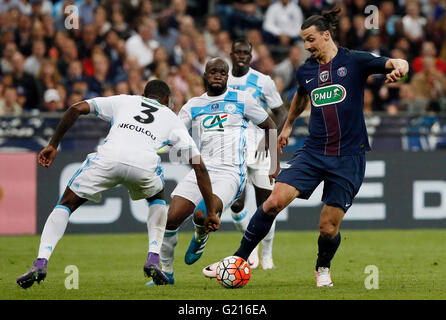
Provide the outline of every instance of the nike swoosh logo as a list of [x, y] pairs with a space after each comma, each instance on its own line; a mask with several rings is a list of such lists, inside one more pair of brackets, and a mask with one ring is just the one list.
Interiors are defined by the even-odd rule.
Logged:
[[311, 81], [315, 78], [313, 78], [309, 80], [306, 80], [306, 83], [312, 82]]

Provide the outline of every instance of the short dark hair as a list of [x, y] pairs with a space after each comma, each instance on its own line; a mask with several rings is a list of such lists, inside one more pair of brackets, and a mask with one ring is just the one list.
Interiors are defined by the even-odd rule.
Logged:
[[336, 30], [339, 22], [338, 18], [338, 14], [339, 14], [341, 10], [338, 6], [328, 11], [322, 11], [321, 15], [313, 15], [307, 18], [303, 23], [301, 27], [302, 30], [306, 29], [312, 26], [316, 26], [317, 30], [321, 32], [328, 30], [332, 36], [334, 31]]
[[171, 93], [170, 89], [166, 82], [165, 82], [161, 80], [154, 79], [156, 80], [152, 80], [147, 83], [144, 89], [144, 96], [147, 97], [161, 98], [160, 99], [170, 95]]
[[238, 38], [236, 39], [232, 42], [231, 52], [232, 51], [233, 51], [236, 44], [244, 44], [248, 46], [249, 48], [250, 53], [252, 50], [252, 44], [245, 38]]

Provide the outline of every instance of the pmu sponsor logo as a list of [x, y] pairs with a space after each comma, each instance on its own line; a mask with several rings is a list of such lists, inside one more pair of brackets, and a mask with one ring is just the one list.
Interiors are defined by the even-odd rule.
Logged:
[[311, 92], [311, 96], [312, 102], [315, 107], [319, 107], [323, 106], [337, 103], [341, 102], [345, 99], [346, 95], [346, 90], [343, 86], [338, 84], [321, 87], [315, 89]]
[[135, 125], [126, 123], [122, 123], [118, 125], [118, 128], [121, 128], [131, 130], [133, 131], [140, 132], [151, 138], [151, 139], [155, 141], [156, 140], [156, 136], [155, 136], [148, 130], [142, 127]]

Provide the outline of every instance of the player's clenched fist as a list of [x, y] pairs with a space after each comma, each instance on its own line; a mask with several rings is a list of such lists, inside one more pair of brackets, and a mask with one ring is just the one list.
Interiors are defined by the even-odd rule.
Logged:
[[52, 146], [48, 146], [42, 150], [39, 154], [38, 157], [38, 161], [41, 166], [45, 167], [49, 167], [52, 163], [56, 155], [56, 149]]

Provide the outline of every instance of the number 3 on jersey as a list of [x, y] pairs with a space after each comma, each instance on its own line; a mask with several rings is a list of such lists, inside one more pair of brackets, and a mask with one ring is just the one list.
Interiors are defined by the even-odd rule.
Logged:
[[154, 121], [154, 117], [152, 113], [158, 111], [159, 109], [146, 103], [142, 102], [142, 107], [146, 108], [140, 112], [145, 113], [147, 117], [145, 118], [144, 118], [140, 116], [139, 115], [134, 117], [135, 120], [141, 123], [146, 124], [150, 123]]

